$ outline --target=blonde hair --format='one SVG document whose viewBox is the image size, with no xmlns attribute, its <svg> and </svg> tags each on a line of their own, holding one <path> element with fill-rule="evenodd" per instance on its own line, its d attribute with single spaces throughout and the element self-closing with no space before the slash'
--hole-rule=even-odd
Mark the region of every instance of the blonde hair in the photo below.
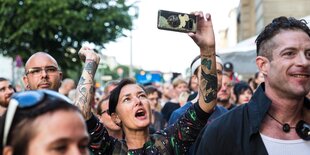
<svg viewBox="0 0 310 155">
<path fill-rule="evenodd" d="M 173 87 L 175 88 L 179 85 L 183 83 L 187 85 L 187 81 L 181 77 L 176 77 L 178 78 L 175 78 L 172 82 Z"/>
</svg>

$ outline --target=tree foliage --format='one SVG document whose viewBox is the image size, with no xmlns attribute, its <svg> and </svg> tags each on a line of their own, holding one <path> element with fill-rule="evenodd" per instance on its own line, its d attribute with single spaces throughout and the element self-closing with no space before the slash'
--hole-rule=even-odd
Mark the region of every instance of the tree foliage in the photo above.
<svg viewBox="0 0 310 155">
<path fill-rule="evenodd" d="M 42 51 L 47 52 L 53 56 L 58 62 L 65 74 L 63 75 L 76 78 L 80 74 L 81 62 L 77 55 L 77 51 L 85 41 L 93 43 L 99 48 L 104 48 L 104 44 L 117 38 L 123 35 L 123 30 L 130 30 L 132 27 L 132 20 L 138 15 L 130 15 L 128 10 L 136 8 L 135 3 L 127 4 L 125 0 L 0 0 L 0 52 L 7 56 L 15 57 L 17 54 L 22 57 L 24 62 L 28 59 L 30 55 L 38 51 Z"/>
</svg>

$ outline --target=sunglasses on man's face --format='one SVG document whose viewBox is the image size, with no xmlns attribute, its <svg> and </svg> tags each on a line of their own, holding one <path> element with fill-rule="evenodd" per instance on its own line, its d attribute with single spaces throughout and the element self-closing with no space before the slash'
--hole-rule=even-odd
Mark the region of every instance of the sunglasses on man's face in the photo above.
<svg viewBox="0 0 310 155">
<path fill-rule="evenodd" d="M 73 103 L 68 98 L 63 95 L 58 93 L 54 91 L 48 90 L 39 90 L 37 91 L 28 91 L 24 92 L 16 93 L 12 96 L 12 98 L 7 109 L 5 120 L 3 138 L 3 147 L 6 145 L 8 136 L 17 108 L 22 109 L 31 108 L 42 103 L 46 95 L 52 96 L 58 98 L 59 98 L 69 103 Z"/>
</svg>

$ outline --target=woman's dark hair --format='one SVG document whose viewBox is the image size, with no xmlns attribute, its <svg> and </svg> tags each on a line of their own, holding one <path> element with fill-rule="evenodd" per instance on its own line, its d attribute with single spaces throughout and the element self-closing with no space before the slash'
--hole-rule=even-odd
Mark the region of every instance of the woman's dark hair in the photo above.
<svg viewBox="0 0 310 155">
<path fill-rule="evenodd" d="M 137 84 L 135 80 L 130 78 L 124 78 L 124 79 L 120 81 L 118 85 L 111 91 L 109 99 L 109 113 L 110 115 L 116 111 L 116 107 L 118 103 L 120 93 L 123 87 L 129 84 Z M 145 91 L 144 87 L 143 86 L 138 84 L 141 88 Z"/>
<path fill-rule="evenodd" d="M 29 147 L 29 143 L 36 134 L 37 129 L 33 126 L 36 119 L 42 115 L 48 113 L 52 113 L 56 111 L 63 110 L 72 111 L 76 111 L 80 112 L 78 108 L 72 104 L 63 99 L 59 97 L 48 94 L 44 94 L 44 96 L 40 103 L 31 107 L 25 108 L 17 108 L 14 117 L 10 130 L 8 134 L 7 143 L 8 146 L 12 146 L 13 150 L 13 155 L 23 155 L 27 153 Z M 0 137 L 1 153 L 2 155 L 3 147 L 4 128 L 7 112 L 2 116 L 0 122 L 0 133 L 1 131 Z M 21 93 L 27 93 L 26 91 Z M 17 95 L 19 94 L 14 94 Z"/>
<path fill-rule="evenodd" d="M 245 91 L 249 89 L 253 95 L 253 91 L 252 89 L 247 82 L 241 81 L 237 83 L 234 85 L 233 91 L 236 97 L 236 103 L 240 102 L 239 101 L 239 96 Z"/>
<path fill-rule="evenodd" d="M 257 72 L 254 74 L 253 85 L 253 86 L 255 90 L 258 86 L 259 85 L 256 81 L 259 75 L 259 72 Z"/>
<path fill-rule="evenodd" d="M 280 32 L 282 30 L 300 30 L 305 32 L 310 38 L 310 30 L 308 26 L 307 25 L 307 21 L 303 19 L 302 20 L 298 20 L 292 17 L 286 17 L 282 16 L 277 18 L 276 18 L 268 25 L 264 28 L 264 29 L 259 35 L 256 40 L 255 39 L 256 45 L 257 55 L 265 56 L 266 57 L 270 60 L 272 60 L 272 52 L 270 52 L 270 48 L 275 45 L 268 41 Z"/>
</svg>

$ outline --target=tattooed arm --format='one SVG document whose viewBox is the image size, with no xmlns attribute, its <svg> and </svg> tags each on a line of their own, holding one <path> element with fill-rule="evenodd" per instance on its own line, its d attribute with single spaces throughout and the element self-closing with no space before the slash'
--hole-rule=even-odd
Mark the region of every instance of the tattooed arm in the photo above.
<svg viewBox="0 0 310 155">
<path fill-rule="evenodd" d="M 75 105 L 78 106 L 82 113 L 85 119 L 88 120 L 92 116 L 91 111 L 91 102 L 93 102 L 94 97 L 95 93 L 94 82 L 94 78 L 98 64 L 99 64 L 100 58 L 94 51 L 87 47 L 82 47 L 79 52 L 79 57 L 80 55 L 81 60 L 85 62 L 83 71 L 76 89 L 76 98 Z"/>
<path fill-rule="evenodd" d="M 197 23 L 197 30 L 195 34 L 190 32 L 190 36 L 200 48 L 201 60 L 201 71 L 199 89 L 199 105 L 203 111 L 208 112 L 212 112 L 216 104 L 217 94 L 217 82 L 216 69 L 215 46 L 215 39 L 214 34 L 213 27 L 210 14 L 206 14 L 205 18 L 202 12 L 195 12 L 194 14 L 196 15 L 198 20 Z"/>
</svg>

